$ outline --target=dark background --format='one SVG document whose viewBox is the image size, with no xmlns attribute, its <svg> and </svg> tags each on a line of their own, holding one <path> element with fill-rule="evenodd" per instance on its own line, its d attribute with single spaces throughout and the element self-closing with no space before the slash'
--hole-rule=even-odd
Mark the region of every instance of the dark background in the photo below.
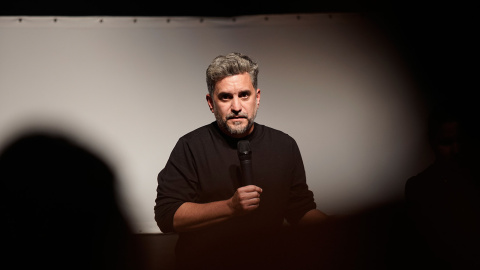
<svg viewBox="0 0 480 270">
<path fill-rule="evenodd" d="M 420 2 L 414 2 L 410 0 L 401 1 L 383 0 L 328 0 L 318 1 L 306 0 L 274 1 L 268 0 L 246 1 L 190 1 L 180 0 L 172 1 L 126 0 L 122 1 L 104 0 L 69 1 L 53 0 L 44 1 L 26 0 L 11 0 L 2 4 L 1 15 L 50 15 L 81 16 L 98 15 L 105 16 L 109 15 L 116 16 L 235 16 L 259 14 L 300 13 L 323 12 L 364 12 L 379 11 L 408 10 L 411 5 L 415 4 L 417 10 Z"/>
<path fill-rule="evenodd" d="M 178 0 L 166 2 L 162 1 L 131 0 L 125 1 L 53 1 L 11 0 L 0 3 L 0 16 L 130 16 L 134 17 L 145 16 L 167 16 L 229 17 L 251 15 L 352 12 L 361 13 L 369 17 L 395 44 L 425 96 L 432 106 L 457 106 L 468 110 L 475 116 L 478 65 L 476 17 L 473 13 L 473 8 L 461 2 L 432 2 L 407 0 L 403 1 L 373 0 L 310 1 L 306 0 L 276 1 L 227 1 L 223 2 L 187 1 Z M 177 235 L 159 235 L 138 235 L 148 248 L 145 256 L 151 259 L 152 269 L 172 269 L 173 248 Z M 369 229 L 368 235 L 377 235 L 379 231 L 373 231 L 384 223 Z"/>
</svg>

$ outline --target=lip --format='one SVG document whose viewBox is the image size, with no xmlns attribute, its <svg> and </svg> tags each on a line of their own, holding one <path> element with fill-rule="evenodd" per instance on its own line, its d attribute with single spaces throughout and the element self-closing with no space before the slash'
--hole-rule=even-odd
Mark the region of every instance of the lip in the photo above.
<svg viewBox="0 0 480 270">
<path fill-rule="evenodd" d="M 231 117 L 227 119 L 230 120 L 235 121 L 242 120 L 246 119 L 246 117 L 245 117 Z"/>
<path fill-rule="evenodd" d="M 247 119 L 247 117 L 245 116 L 232 116 L 227 118 L 229 119 L 227 120 L 233 120 L 231 119 L 235 120 L 242 119 Z"/>
</svg>

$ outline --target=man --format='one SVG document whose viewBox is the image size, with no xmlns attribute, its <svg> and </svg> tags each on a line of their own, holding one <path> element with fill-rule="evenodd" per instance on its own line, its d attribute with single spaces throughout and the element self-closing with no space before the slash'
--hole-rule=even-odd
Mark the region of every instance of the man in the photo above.
<svg viewBox="0 0 480 270">
<path fill-rule="evenodd" d="M 255 266 L 259 268 L 271 266 L 272 262 L 283 256 L 281 234 L 285 219 L 290 225 L 307 225 L 320 223 L 327 216 L 317 209 L 313 196 L 306 183 L 304 167 L 298 146 L 292 137 L 282 132 L 254 122 L 260 102 L 261 91 L 257 87 L 258 66 L 250 57 L 237 53 L 232 53 L 216 57 L 206 71 L 208 91 L 206 101 L 217 121 L 199 128 L 181 137 L 174 148 L 164 169 L 159 173 L 155 211 L 155 219 L 162 232 L 176 232 L 180 235 L 176 246 L 177 264 L 178 268 L 204 267 L 208 269 L 229 269 Z M 238 140 L 248 140 L 252 150 L 253 185 L 242 184 L 242 173 L 237 150 Z"/>
<path fill-rule="evenodd" d="M 411 221 L 414 226 L 413 235 L 417 242 L 410 250 L 413 256 L 418 256 L 415 260 L 416 265 L 423 268 L 450 269 L 480 269 L 480 251 L 478 244 L 480 237 L 480 193 L 478 179 L 478 160 L 477 137 L 473 131 L 476 121 L 471 122 L 468 115 L 450 105 L 445 108 L 435 109 L 430 116 L 428 124 L 428 138 L 435 157 L 434 162 L 423 171 L 407 180 L 405 187 L 405 196 Z"/>
</svg>

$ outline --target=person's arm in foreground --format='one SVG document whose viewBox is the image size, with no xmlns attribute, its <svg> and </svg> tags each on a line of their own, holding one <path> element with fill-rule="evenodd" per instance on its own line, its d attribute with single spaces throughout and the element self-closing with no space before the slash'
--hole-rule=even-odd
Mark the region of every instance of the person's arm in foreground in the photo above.
<svg viewBox="0 0 480 270">
<path fill-rule="evenodd" d="M 177 210 L 174 215 L 173 224 L 175 231 L 179 232 L 183 232 L 195 230 L 224 221 L 235 216 L 246 214 L 258 208 L 260 201 L 260 194 L 262 193 L 262 189 L 253 185 L 249 185 L 238 189 L 230 199 L 201 204 L 197 203 L 187 202 L 183 203 Z"/>
<path fill-rule="evenodd" d="M 313 209 L 311 210 L 310 210 L 302 217 L 298 223 L 299 226 L 306 226 L 318 224 L 325 220 L 328 216 L 324 213 L 317 209 Z"/>
</svg>

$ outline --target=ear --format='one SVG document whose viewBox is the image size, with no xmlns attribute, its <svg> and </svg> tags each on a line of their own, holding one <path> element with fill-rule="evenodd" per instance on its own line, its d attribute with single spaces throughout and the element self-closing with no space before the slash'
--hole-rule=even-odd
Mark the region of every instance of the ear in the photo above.
<svg viewBox="0 0 480 270">
<path fill-rule="evenodd" d="M 258 108 L 260 104 L 261 90 L 259 89 L 257 89 L 256 94 L 256 98 L 257 106 Z"/>
<path fill-rule="evenodd" d="M 212 96 L 211 98 L 210 94 L 207 94 L 206 97 L 207 103 L 211 112 L 213 113 L 214 111 L 214 106 Z"/>
</svg>

